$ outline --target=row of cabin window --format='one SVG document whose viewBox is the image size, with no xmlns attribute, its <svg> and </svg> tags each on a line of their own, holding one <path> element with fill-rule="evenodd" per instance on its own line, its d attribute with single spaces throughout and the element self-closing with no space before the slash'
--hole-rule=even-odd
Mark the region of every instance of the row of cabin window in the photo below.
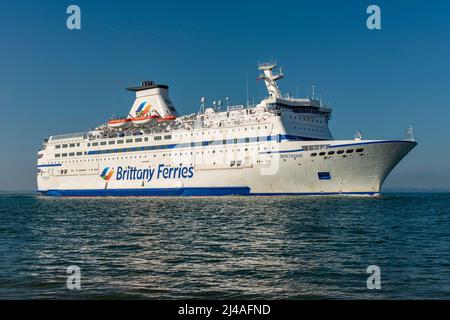
<svg viewBox="0 0 450 320">
<path fill-rule="evenodd" d="M 114 140 L 98 142 L 88 143 L 87 145 L 89 148 L 92 144 L 92 146 L 96 146 L 100 145 L 101 146 L 109 144 L 109 145 L 120 144 L 127 143 L 140 142 L 144 141 L 148 141 L 148 137 L 143 138 L 139 138 L 131 139 L 133 138 L 128 139 Z M 71 144 L 54 145 L 56 149 L 64 148 L 79 147 L 80 143 L 74 144 L 76 143 Z M 154 139 L 155 141 L 162 140 L 162 136 L 155 136 Z M 163 139 L 168 140 L 172 138 L 172 136 L 170 135 L 165 135 Z"/>
<path fill-rule="evenodd" d="M 341 154 L 345 153 L 349 154 L 354 152 L 354 149 L 347 149 L 346 151 L 344 150 L 339 150 L 335 152 L 336 151 L 328 151 L 328 155 Z M 363 147 L 358 149 L 356 149 L 356 152 L 359 153 L 364 151 Z M 321 152 L 320 151 L 319 156 L 323 156 L 326 155 L 326 152 Z M 311 156 L 317 156 L 317 153 L 311 153 Z"/>
<path fill-rule="evenodd" d="M 80 145 L 80 143 L 71 143 L 69 144 L 55 145 L 56 150 L 57 149 L 60 149 L 62 146 L 62 148 L 66 148 L 79 147 Z"/>
<path fill-rule="evenodd" d="M 300 127 L 296 128 L 298 127 L 294 126 L 294 129 L 296 129 L 304 131 L 320 132 L 322 132 L 323 134 L 324 130 L 322 129 L 308 128 Z"/>
<path fill-rule="evenodd" d="M 103 146 L 108 144 L 109 145 L 119 144 L 136 142 L 137 143 L 142 142 L 146 142 L 150 139 L 147 137 L 143 137 L 145 138 L 137 138 L 133 139 L 133 138 L 117 140 L 106 141 L 98 142 L 88 143 L 88 147 L 93 146 L 99 146 L 97 145 Z M 165 135 L 163 139 L 168 140 L 172 139 L 172 135 Z M 155 136 L 153 140 L 158 141 L 162 140 L 162 136 Z"/>
<path fill-rule="evenodd" d="M 309 118 L 301 117 L 299 115 L 298 120 L 300 120 L 308 122 L 323 123 L 323 121 L 321 120 L 317 120 Z M 290 119 L 297 119 L 297 116 L 295 116 L 289 115 Z"/>
<path fill-rule="evenodd" d="M 127 159 L 140 158 L 147 158 L 147 155 L 134 156 L 127 156 L 102 158 L 98 159 L 102 161 L 111 160 Z M 49 162 L 49 164 L 71 163 L 82 162 L 97 161 L 97 158 L 90 159 L 85 159 L 75 160 L 61 161 Z M 162 154 L 163 157 L 168 156 L 183 156 L 183 152 L 178 153 Z M 218 149 L 220 153 L 231 151 L 229 152 L 234 152 L 234 150 L 223 150 Z M 161 156 L 161 154 L 153 154 L 153 155 L 148 155 L 149 159 L 152 156 L 154 157 Z M 251 152 L 255 150 L 260 151 L 261 149 L 260 147 L 256 148 L 250 148 Z M 195 152 L 184 152 L 184 155 L 193 155 Z M 216 150 L 209 150 L 205 152 L 210 153 L 216 154 Z M 204 150 L 200 152 L 196 151 L 195 154 L 199 155 L 200 154 L 205 154 Z M 76 152 L 77 156 L 82 156 L 81 152 Z M 55 157 L 60 158 L 61 154 L 56 154 Z M 235 150 L 240 153 L 241 149 L 239 148 Z M 244 148 L 244 151 L 249 151 L 249 148 Z M 67 157 L 67 154 L 62 154 L 63 157 Z M 269 148 L 265 147 L 263 149 L 265 151 Z M 274 146 L 270 149 L 274 150 Z M 88 152 L 83 153 L 86 155 Z"/>
<path fill-rule="evenodd" d="M 67 157 L 67 156 L 71 157 L 76 155 L 77 156 L 82 156 L 83 154 L 83 152 L 70 152 L 72 153 L 68 153 L 56 154 L 55 155 L 56 158 L 63 157 Z M 88 152 L 84 152 L 85 156 L 87 153 Z"/>
</svg>

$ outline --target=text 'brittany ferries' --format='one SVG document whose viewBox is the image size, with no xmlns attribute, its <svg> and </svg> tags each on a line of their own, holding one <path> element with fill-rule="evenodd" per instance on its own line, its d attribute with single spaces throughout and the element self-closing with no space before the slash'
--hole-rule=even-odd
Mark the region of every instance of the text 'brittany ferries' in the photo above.
<svg viewBox="0 0 450 320">
<path fill-rule="evenodd" d="M 146 180 L 148 183 L 154 179 L 165 179 L 188 178 L 192 178 L 194 174 L 194 167 L 167 167 L 163 164 L 161 164 L 156 168 L 151 168 L 139 169 L 135 167 L 128 166 L 124 168 L 120 166 L 117 169 L 116 180 Z"/>
</svg>

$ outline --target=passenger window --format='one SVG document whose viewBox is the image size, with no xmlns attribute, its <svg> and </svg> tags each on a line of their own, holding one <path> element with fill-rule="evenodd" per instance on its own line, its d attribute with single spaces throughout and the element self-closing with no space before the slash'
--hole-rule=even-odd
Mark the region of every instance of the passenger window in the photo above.
<svg viewBox="0 0 450 320">
<path fill-rule="evenodd" d="M 318 176 L 319 180 L 331 180 L 331 177 L 330 172 L 318 172 Z"/>
</svg>

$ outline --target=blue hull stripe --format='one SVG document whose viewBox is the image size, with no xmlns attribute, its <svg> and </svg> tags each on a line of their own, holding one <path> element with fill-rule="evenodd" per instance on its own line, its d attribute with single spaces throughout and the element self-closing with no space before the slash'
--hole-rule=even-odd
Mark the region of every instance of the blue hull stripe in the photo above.
<svg viewBox="0 0 450 320">
<path fill-rule="evenodd" d="M 62 166 L 62 164 L 43 164 L 41 165 L 37 165 L 38 168 L 45 167 L 53 167 Z"/>
<path fill-rule="evenodd" d="M 40 191 L 43 195 L 52 196 L 83 197 L 83 196 L 90 197 L 119 196 L 229 196 L 233 195 L 248 196 L 276 196 L 285 195 L 285 196 L 294 195 L 374 195 L 379 193 L 371 191 L 365 192 L 329 192 L 317 193 L 313 192 L 297 193 L 251 193 L 249 187 L 193 187 L 191 188 L 157 188 L 135 189 L 96 189 L 74 190 L 56 190 Z"/>
<path fill-rule="evenodd" d="M 154 145 L 135 147 L 128 148 L 110 149 L 103 149 L 87 151 L 89 155 L 116 153 L 131 152 L 161 150 L 167 149 L 182 148 L 186 148 L 201 147 L 212 145 L 222 145 L 224 140 L 212 140 L 210 141 L 206 141 L 187 143 L 172 144 L 160 145 Z M 225 144 L 237 144 L 257 142 L 270 141 L 322 141 L 325 139 L 302 137 L 304 136 L 283 135 L 279 134 L 279 135 L 266 136 L 262 137 L 253 137 L 236 139 L 227 139 Z"/>
</svg>

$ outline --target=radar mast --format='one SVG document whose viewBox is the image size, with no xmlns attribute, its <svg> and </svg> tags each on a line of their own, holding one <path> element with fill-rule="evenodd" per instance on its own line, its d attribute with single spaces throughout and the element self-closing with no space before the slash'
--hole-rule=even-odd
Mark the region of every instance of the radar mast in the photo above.
<svg viewBox="0 0 450 320">
<path fill-rule="evenodd" d="M 281 93 L 276 82 L 284 77 L 284 75 L 282 72 L 281 67 L 279 71 L 280 72 L 273 74 L 273 70 L 277 68 L 277 64 L 275 63 L 261 63 L 257 66 L 259 70 L 263 71 L 263 74 L 259 75 L 258 79 L 263 79 L 267 88 L 268 91 L 271 98 L 281 98 Z"/>
</svg>

